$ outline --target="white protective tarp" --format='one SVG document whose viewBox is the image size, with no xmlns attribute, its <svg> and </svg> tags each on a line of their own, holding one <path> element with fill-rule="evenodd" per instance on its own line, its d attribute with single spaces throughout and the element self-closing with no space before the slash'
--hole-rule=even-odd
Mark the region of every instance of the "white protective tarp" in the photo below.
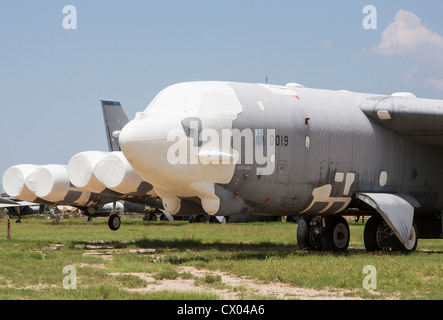
<svg viewBox="0 0 443 320">
<path fill-rule="evenodd" d="M 28 188 L 25 183 L 26 180 L 31 173 L 39 167 L 38 165 L 26 164 L 18 165 L 11 167 L 4 173 L 3 178 L 3 187 L 6 193 L 11 197 L 19 200 L 32 202 L 37 199 L 36 195 L 31 191 Z"/>
<path fill-rule="evenodd" d="M 142 184 L 146 185 L 142 178 L 136 173 L 125 157 L 122 152 L 112 152 L 102 159 L 94 168 L 94 174 L 98 180 L 102 182 L 107 188 L 122 194 L 130 194 L 133 196 L 138 196 L 143 197 L 149 195 L 155 195 L 155 194 L 151 187 L 149 192 L 146 188 L 142 188 Z"/>
<path fill-rule="evenodd" d="M 68 175 L 70 180 L 73 185 L 83 190 L 95 193 L 100 193 L 107 188 L 95 177 L 93 172 L 96 165 L 100 161 L 108 154 L 107 152 L 93 151 L 88 151 L 79 153 L 72 157 L 68 164 Z"/>
<path fill-rule="evenodd" d="M 404 199 L 406 198 L 400 195 L 377 193 L 361 193 L 356 196 L 376 209 L 378 213 L 379 213 L 401 241 L 405 245 L 408 241 L 411 233 L 414 215 L 414 206 L 409 202 Z"/>
<path fill-rule="evenodd" d="M 67 166 L 63 165 L 53 164 L 39 167 L 32 172 L 27 178 L 25 182 L 26 186 L 38 197 L 45 200 L 59 204 L 74 205 L 83 205 L 87 204 L 91 196 L 90 192 L 82 190 L 71 185 L 68 175 Z"/>
</svg>

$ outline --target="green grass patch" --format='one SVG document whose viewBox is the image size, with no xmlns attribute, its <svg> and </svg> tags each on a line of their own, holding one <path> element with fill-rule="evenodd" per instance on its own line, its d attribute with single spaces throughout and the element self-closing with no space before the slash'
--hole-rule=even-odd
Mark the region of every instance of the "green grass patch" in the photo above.
<svg viewBox="0 0 443 320">
<path fill-rule="evenodd" d="M 12 224 L 12 240 L 6 240 L 6 230 L 0 242 L 0 299 L 185 299 L 218 299 L 219 295 L 193 292 L 134 292 L 127 289 L 138 289 L 146 287 L 146 281 L 131 273 L 151 274 L 157 281 L 193 279 L 197 285 L 212 288 L 224 288 L 222 278 L 212 275 L 209 271 L 218 270 L 237 276 L 247 276 L 258 281 L 286 283 L 300 287 L 332 291 L 341 290 L 350 291 L 346 295 L 374 299 L 393 298 L 406 299 L 443 299 L 443 240 L 419 240 L 418 252 L 407 255 L 392 253 L 368 253 L 364 251 L 363 237 L 364 223 L 350 223 L 351 237 L 350 248 L 346 254 L 335 254 L 324 252 L 305 252 L 296 250 L 296 224 L 289 223 L 209 224 L 190 224 L 186 222 L 144 222 L 139 219 L 122 219 L 122 227 L 116 232 L 109 231 L 106 219 L 95 219 L 91 222 L 81 219 L 62 219 L 58 225 L 49 220 L 25 218 L 21 224 Z M 369 264 L 377 269 L 377 285 L 376 294 L 367 292 L 362 285 L 364 277 L 363 268 Z M 77 290 L 68 290 L 63 287 L 64 274 L 62 269 L 68 265 L 75 266 L 77 271 Z M 198 278 L 187 272 L 180 272 L 179 267 L 192 266 L 209 272 L 204 278 Z M 6 227 L 6 219 L 0 219 L 0 231 L 2 222 Z M 252 298 L 244 292 L 244 299 Z"/>
</svg>

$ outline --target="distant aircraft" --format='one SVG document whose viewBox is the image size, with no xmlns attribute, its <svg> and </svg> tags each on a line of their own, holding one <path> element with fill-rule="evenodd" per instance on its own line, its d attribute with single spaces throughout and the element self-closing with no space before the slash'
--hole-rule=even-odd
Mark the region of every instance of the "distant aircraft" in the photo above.
<svg viewBox="0 0 443 320">
<path fill-rule="evenodd" d="M 0 209 L 7 209 L 7 215 L 11 218 L 17 215 L 17 223 L 21 223 L 21 217 L 27 215 L 43 213 L 44 209 L 44 205 L 41 205 L 24 201 L 20 201 L 10 198 L 0 197 Z"/>
<path fill-rule="evenodd" d="M 296 236 L 300 247 L 338 251 L 347 251 L 350 237 L 349 226 L 344 216 L 372 216 L 367 222 L 364 233 L 365 246 L 368 251 L 389 249 L 409 252 L 416 249 L 418 238 L 441 238 L 443 233 L 443 100 L 420 99 L 409 93 L 383 95 L 312 89 L 293 83 L 284 86 L 227 82 L 189 82 L 170 86 L 159 93 L 144 112 L 140 112 L 118 133 L 121 150 L 131 166 L 144 181 L 149 181 L 154 191 L 162 200 L 165 210 L 175 217 L 206 213 L 212 216 L 232 216 L 246 213 L 277 216 L 301 216 Z"/>
<path fill-rule="evenodd" d="M 3 176 L 3 185 L 7 194 L 13 198 L 4 198 L 0 199 L 0 208 L 7 208 L 9 215 L 18 215 L 20 221 L 21 215 L 42 213 L 45 205 L 72 206 L 77 208 L 90 219 L 95 216 L 111 216 L 109 224 L 111 228 L 116 230 L 120 225 L 120 219 L 117 214 L 124 210 L 123 204 L 116 202 L 123 199 L 122 195 L 110 190 L 103 190 L 103 192 L 96 193 L 81 189 L 72 184 L 69 178 L 68 166 L 64 165 L 47 165 L 43 166 L 35 165 L 17 165 L 8 169 Z M 128 121 L 125 114 L 120 112 L 122 109 L 120 103 L 112 101 L 102 101 L 103 113 L 110 149 L 120 148 L 115 143 L 115 138 L 109 134 L 110 130 L 114 131 L 121 130 Z"/>
</svg>

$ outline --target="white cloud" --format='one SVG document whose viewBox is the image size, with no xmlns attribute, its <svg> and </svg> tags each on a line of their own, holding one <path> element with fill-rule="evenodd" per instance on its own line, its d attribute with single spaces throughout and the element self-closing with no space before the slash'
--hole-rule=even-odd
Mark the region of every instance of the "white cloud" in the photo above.
<svg viewBox="0 0 443 320">
<path fill-rule="evenodd" d="M 413 13 L 408 11 L 400 10 L 396 15 L 394 20 L 383 32 L 381 42 L 373 49 L 375 53 L 388 56 L 399 55 L 412 55 L 423 58 L 429 55 L 434 55 L 437 51 L 439 56 L 441 56 L 443 51 L 443 37 L 422 25 L 421 19 Z"/>
<path fill-rule="evenodd" d="M 422 87 L 433 90 L 439 96 L 443 96 L 443 79 L 440 78 L 443 71 L 443 36 L 431 30 L 423 25 L 421 20 L 418 16 L 411 12 L 403 10 L 399 10 L 393 21 L 382 33 L 380 44 L 372 48 L 372 52 L 379 55 L 393 57 L 401 57 L 410 63 L 409 70 L 405 70 L 399 73 L 404 85 L 411 87 Z"/>
</svg>

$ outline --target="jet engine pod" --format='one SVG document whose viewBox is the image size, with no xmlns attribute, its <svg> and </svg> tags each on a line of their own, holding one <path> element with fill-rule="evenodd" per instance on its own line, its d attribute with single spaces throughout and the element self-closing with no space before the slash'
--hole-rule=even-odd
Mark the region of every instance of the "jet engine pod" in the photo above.
<svg viewBox="0 0 443 320">
<path fill-rule="evenodd" d="M 124 156 L 122 152 L 112 152 L 107 155 L 101 160 L 98 162 L 93 171 L 96 178 L 105 186 L 111 190 L 124 194 L 138 197 L 155 196 L 156 194 L 153 189 L 152 185 L 144 181 L 135 171 Z"/>
<path fill-rule="evenodd" d="M 89 200 L 91 193 L 72 186 L 69 179 L 66 165 L 55 165 L 47 165 L 39 167 L 32 172 L 25 181 L 27 187 L 39 198 L 59 204 L 64 205 L 85 205 Z"/>
<path fill-rule="evenodd" d="M 190 186 L 195 190 L 197 196 L 201 199 L 201 203 L 203 208 L 207 214 L 215 216 L 228 216 L 249 213 L 249 207 L 237 193 L 227 190 L 219 185 L 206 183 L 195 183 Z"/>
<path fill-rule="evenodd" d="M 22 164 L 24 165 L 18 165 L 11 167 L 4 173 L 3 178 L 3 186 L 6 193 L 11 197 L 19 200 L 32 202 L 36 200 L 37 196 L 26 186 L 25 182 L 31 173 L 39 167 L 38 165 Z"/>
<path fill-rule="evenodd" d="M 250 208 L 240 196 L 236 193 L 228 190 L 215 184 L 215 193 L 220 200 L 219 208 L 215 215 L 220 216 L 229 216 L 249 213 Z"/>
<path fill-rule="evenodd" d="M 188 217 L 186 216 L 201 215 L 205 215 L 206 213 L 198 202 L 198 201 L 197 197 L 196 199 L 180 199 L 180 203 L 178 211 L 176 211 L 176 213 L 170 215 L 177 216 L 183 216 Z M 166 210 L 167 206 L 166 207 L 165 210 L 169 213 L 169 212 L 170 211 Z"/>
<path fill-rule="evenodd" d="M 196 197 L 192 198 L 192 200 L 186 200 L 182 198 L 176 197 L 159 189 L 155 189 L 162 199 L 165 210 L 172 215 L 182 215 L 186 216 L 191 215 L 208 214 L 212 216 L 229 216 L 249 213 L 250 208 L 241 197 L 237 194 L 215 184 L 203 183 L 196 183 L 189 186 L 195 193 Z"/>
<path fill-rule="evenodd" d="M 94 175 L 93 171 L 98 162 L 104 158 L 108 153 L 97 151 L 88 151 L 79 153 L 72 157 L 68 164 L 68 175 L 70 180 L 72 184 L 80 189 L 96 193 L 100 193 L 106 188 Z"/>
</svg>

